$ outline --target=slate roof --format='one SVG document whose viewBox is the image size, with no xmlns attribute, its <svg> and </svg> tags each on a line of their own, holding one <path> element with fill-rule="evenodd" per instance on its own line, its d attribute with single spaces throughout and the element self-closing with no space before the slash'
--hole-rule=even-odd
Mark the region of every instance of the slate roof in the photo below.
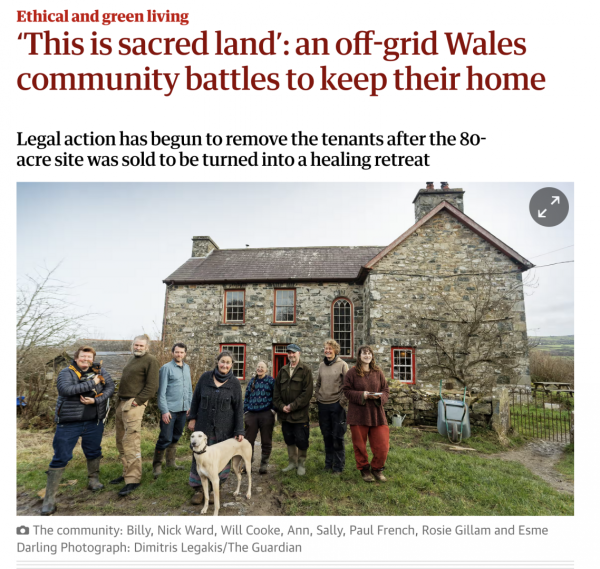
<svg viewBox="0 0 600 569">
<path fill-rule="evenodd" d="M 373 247 L 323 247 L 222 249 L 214 250 L 205 258 L 191 258 L 162 282 L 169 284 L 197 284 L 251 282 L 295 282 L 322 281 L 333 282 L 354 281 L 358 279 L 362 267 L 383 250 L 383 245 Z"/>
</svg>

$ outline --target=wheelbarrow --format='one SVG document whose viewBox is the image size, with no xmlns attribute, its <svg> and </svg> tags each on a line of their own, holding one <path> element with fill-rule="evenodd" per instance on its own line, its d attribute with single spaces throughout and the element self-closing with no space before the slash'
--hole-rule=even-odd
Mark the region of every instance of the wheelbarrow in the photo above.
<svg viewBox="0 0 600 569">
<path fill-rule="evenodd" d="M 438 417 L 437 424 L 438 432 L 443 436 L 447 436 L 452 443 L 459 443 L 471 436 L 469 413 L 468 407 L 466 404 L 466 387 L 465 385 L 462 401 L 458 400 L 443 399 L 442 394 L 442 381 L 440 381 L 440 400 L 438 403 Z"/>
</svg>

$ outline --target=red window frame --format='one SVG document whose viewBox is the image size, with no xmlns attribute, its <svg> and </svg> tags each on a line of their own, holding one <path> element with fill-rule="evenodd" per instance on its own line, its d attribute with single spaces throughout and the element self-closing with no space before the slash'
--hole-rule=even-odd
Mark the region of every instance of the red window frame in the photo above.
<svg viewBox="0 0 600 569">
<path fill-rule="evenodd" d="M 416 349 L 413 347 L 391 347 L 391 378 L 397 380 L 408 385 L 416 385 Z M 411 364 L 410 368 L 411 370 L 412 380 L 408 381 L 398 378 L 394 376 L 394 371 L 395 367 L 394 362 L 394 351 L 399 351 L 410 352 L 411 356 Z"/>
<path fill-rule="evenodd" d="M 223 306 L 223 323 L 230 324 L 241 324 L 245 323 L 245 289 L 224 289 Z M 243 317 L 242 320 L 227 320 L 227 294 L 231 292 L 243 292 L 243 309 L 242 313 Z"/>
<path fill-rule="evenodd" d="M 334 308 L 335 304 L 339 301 L 344 300 L 348 302 L 350 306 L 350 354 L 346 355 L 341 355 L 342 358 L 354 358 L 354 309 L 352 301 L 346 297 L 338 297 L 331 303 L 331 338 L 337 341 L 334 334 Z"/>
<path fill-rule="evenodd" d="M 243 346 L 244 350 L 243 365 L 243 377 L 235 376 L 241 381 L 245 381 L 246 373 L 246 347 L 247 347 L 245 343 L 223 343 L 219 344 L 220 352 L 227 349 L 228 347 Z M 239 364 L 239 359 L 238 362 Z"/>
<path fill-rule="evenodd" d="M 274 289 L 273 308 L 274 306 L 273 319 L 273 323 L 282 324 L 296 324 L 296 303 L 297 299 L 296 294 L 296 288 L 278 288 Z M 293 308 L 294 308 L 293 317 L 293 321 L 280 321 L 276 320 L 277 310 L 277 291 L 293 291 L 294 295 Z"/>
</svg>

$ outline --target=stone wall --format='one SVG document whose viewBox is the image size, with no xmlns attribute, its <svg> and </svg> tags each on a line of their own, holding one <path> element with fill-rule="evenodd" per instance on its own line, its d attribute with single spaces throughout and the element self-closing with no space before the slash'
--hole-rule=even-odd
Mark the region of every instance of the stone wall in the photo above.
<svg viewBox="0 0 600 569">
<path fill-rule="evenodd" d="M 348 298 L 354 305 L 354 351 L 364 340 L 363 290 L 361 285 L 354 286 L 341 283 L 309 283 L 296 286 L 296 322 L 292 324 L 273 324 L 274 298 L 274 288 L 290 288 L 288 284 L 268 284 L 248 284 L 244 286 L 222 285 L 174 285 L 168 287 L 166 302 L 165 337 L 168 343 L 184 341 L 190 351 L 200 352 L 208 370 L 219 351 L 219 344 L 246 344 L 246 370 L 245 379 L 251 378 L 257 362 L 262 359 L 272 365 L 274 344 L 297 343 L 302 349 L 302 360 L 312 366 L 315 377 L 322 357 L 323 341 L 331 337 L 331 305 L 339 297 Z M 223 323 L 224 293 L 226 289 L 234 290 L 245 289 L 245 322 L 233 325 Z M 348 358 L 350 365 L 355 359 Z"/>
<path fill-rule="evenodd" d="M 373 346 L 379 363 L 387 375 L 392 366 L 391 351 L 393 347 L 414 347 L 416 355 L 416 377 L 418 386 L 434 389 L 438 388 L 437 382 L 433 385 L 424 372 L 422 362 L 434 348 L 425 344 L 415 323 L 415 307 L 420 306 L 427 308 L 434 314 L 440 303 L 440 295 L 451 294 L 468 302 L 476 292 L 473 276 L 466 275 L 481 267 L 482 271 L 493 268 L 494 273 L 506 273 L 494 275 L 494 286 L 501 290 L 517 285 L 519 299 L 513 307 L 511 320 L 502 324 L 506 329 L 506 336 L 516 348 L 513 362 L 516 366 L 519 383 L 530 384 L 526 325 L 521 274 L 511 260 L 446 212 L 441 212 L 431 219 L 374 266 L 365 283 L 365 316 L 367 320 L 366 334 L 367 342 Z M 500 374 L 496 379 L 499 384 L 506 383 L 507 379 Z"/>
</svg>

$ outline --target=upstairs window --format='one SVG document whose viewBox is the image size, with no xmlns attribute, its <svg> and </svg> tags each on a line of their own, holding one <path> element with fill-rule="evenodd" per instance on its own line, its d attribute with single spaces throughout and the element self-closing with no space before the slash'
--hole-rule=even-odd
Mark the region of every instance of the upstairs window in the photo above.
<svg viewBox="0 0 600 569">
<path fill-rule="evenodd" d="M 414 348 L 392 348 L 392 378 L 401 382 L 409 384 L 415 384 L 415 353 Z"/>
<path fill-rule="evenodd" d="M 224 313 L 224 323 L 243 323 L 245 319 L 245 313 L 244 309 L 245 303 L 245 290 L 226 290 L 224 302 L 225 306 Z"/>
<path fill-rule="evenodd" d="M 347 299 L 341 298 L 334 301 L 332 308 L 332 337 L 340 346 L 340 357 L 352 357 L 353 347 L 353 311 L 351 302 Z"/>
<path fill-rule="evenodd" d="M 274 322 L 279 323 L 295 323 L 296 319 L 296 293 L 295 289 L 275 289 L 274 293 L 275 297 L 274 306 Z"/>
</svg>

